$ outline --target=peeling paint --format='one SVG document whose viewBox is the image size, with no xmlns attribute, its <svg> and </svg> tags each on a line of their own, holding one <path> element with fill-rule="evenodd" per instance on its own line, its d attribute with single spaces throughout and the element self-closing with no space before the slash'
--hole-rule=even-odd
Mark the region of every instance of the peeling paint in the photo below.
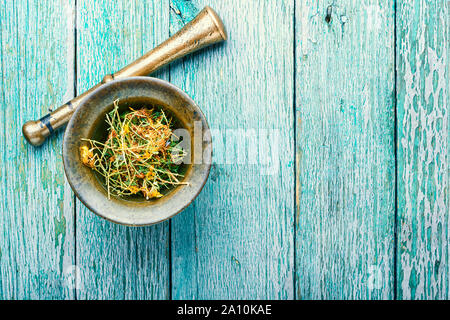
<svg viewBox="0 0 450 320">
<path fill-rule="evenodd" d="M 412 7 L 404 3 L 399 8 L 400 23 L 399 32 L 404 36 L 399 43 L 400 70 L 399 83 L 401 90 L 399 104 L 400 133 L 399 158 L 400 187 L 399 194 L 399 214 L 402 222 L 399 235 L 402 247 L 399 261 L 402 272 L 400 279 L 400 297 L 404 299 L 448 299 L 449 267 L 449 247 L 447 235 L 449 226 L 449 215 L 448 170 L 449 143 L 448 86 L 448 41 L 439 40 L 445 37 L 445 31 L 448 27 L 448 6 L 443 3 L 432 3 L 422 0 Z"/>
</svg>

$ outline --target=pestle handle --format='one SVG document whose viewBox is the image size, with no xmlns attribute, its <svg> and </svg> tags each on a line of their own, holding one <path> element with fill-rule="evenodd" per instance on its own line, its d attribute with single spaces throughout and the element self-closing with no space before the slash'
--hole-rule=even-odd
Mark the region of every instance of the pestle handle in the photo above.
<svg viewBox="0 0 450 320">
<path fill-rule="evenodd" d="M 38 120 L 27 121 L 22 128 L 23 133 L 28 142 L 35 146 L 39 146 L 55 131 L 66 124 L 70 119 L 75 110 L 86 96 L 105 83 L 117 79 L 121 79 L 134 76 L 144 76 L 152 73 L 164 66 L 186 55 L 213 44 L 227 40 L 227 34 L 223 22 L 214 10 L 207 5 L 192 21 L 187 24 L 177 33 L 164 42 L 124 68 L 112 75 L 106 75 L 100 83 Z"/>
</svg>

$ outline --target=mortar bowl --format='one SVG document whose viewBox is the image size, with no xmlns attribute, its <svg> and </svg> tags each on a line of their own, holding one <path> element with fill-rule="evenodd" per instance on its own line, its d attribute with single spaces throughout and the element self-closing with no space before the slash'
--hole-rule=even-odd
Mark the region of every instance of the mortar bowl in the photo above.
<svg viewBox="0 0 450 320">
<path fill-rule="evenodd" d="M 180 89 L 165 81 L 149 77 L 134 77 L 111 81 L 101 86 L 85 98 L 75 111 L 69 122 L 65 132 L 63 144 L 63 160 L 66 177 L 75 194 L 84 205 L 97 215 L 109 221 L 126 226 L 147 226 L 163 222 L 173 217 L 188 207 L 191 203 L 200 193 L 208 178 L 211 166 L 212 154 L 212 141 L 209 126 L 204 115 L 200 109 L 190 97 Z M 175 118 L 178 127 L 186 133 L 184 144 L 190 146 L 184 162 L 185 170 L 183 181 L 189 184 L 178 186 L 171 190 L 161 198 L 147 200 L 143 197 L 130 198 L 108 197 L 107 189 L 96 172 L 82 163 L 80 155 L 80 147 L 88 144 L 84 139 L 91 139 L 98 140 L 107 135 L 106 116 L 113 109 L 115 100 L 119 101 L 120 110 L 139 105 L 156 105 Z"/>
</svg>

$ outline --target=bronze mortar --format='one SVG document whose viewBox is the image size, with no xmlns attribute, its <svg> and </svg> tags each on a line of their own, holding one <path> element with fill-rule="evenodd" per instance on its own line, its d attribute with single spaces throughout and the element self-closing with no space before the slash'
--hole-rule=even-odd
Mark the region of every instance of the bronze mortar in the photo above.
<svg viewBox="0 0 450 320">
<path fill-rule="evenodd" d="M 212 153 L 212 142 L 208 124 L 205 117 L 199 108 L 189 96 L 181 90 L 168 82 L 159 79 L 147 77 L 133 77 L 120 80 L 111 81 L 95 90 L 82 101 L 71 118 L 65 132 L 63 144 L 63 160 L 66 176 L 74 192 L 84 205 L 101 217 L 115 223 L 130 226 L 146 226 L 162 222 L 173 217 L 187 207 L 198 195 L 207 181 L 211 167 Z M 105 132 L 104 125 L 106 114 L 112 110 L 116 99 L 125 105 L 129 103 L 150 103 L 162 107 L 177 118 L 190 137 L 191 152 L 184 179 L 189 185 L 178 186 L 163 197 L 157 200 L 133 199 L 125 199 L 114 197 L 108 198 L 107 190 L 93 170 L 87 167 L 81 162 L 79 148 L 87 143 L 81 139 L 94 139 Z"/>
</svg>

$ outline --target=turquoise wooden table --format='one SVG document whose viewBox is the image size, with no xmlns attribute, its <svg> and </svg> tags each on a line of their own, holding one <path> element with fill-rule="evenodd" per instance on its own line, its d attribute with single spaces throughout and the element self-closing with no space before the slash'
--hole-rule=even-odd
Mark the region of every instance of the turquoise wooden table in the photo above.
<svg viewBox="0 0 450 320">
<path fill-rule="evenodd" d="M 234 0 L 136 0 L 38 0 L 18 1 L 0 0 L 0 106 L 0 182 L 0 299 L 345 299 L 448 299 L 450 283 L 449 238 L 449 1 L 443 0 Z M 208 184 L 195 202 L 175 219 L 157 226 L 135 229 L 111 224 L 90 213 L 74 196 L 64 176 L 61 156 L 62 130 L 38 149 L 26 144 L 20 129 L 26 120 L 36 119 L 100 81 L 104 75 L 115 72 L 176 32 L 208 3 L 222 16 L 229 33 L 229 42 L 193 54 L 155 74 L 188 92 L 203 110 L 213 130 L 215 159 Z M 259 157 L 255 163 L 239 162 L 240 148 L 251 154 L 255 149 Z M 252 141 L 250 132 L 256 132 L 259 142 Z"/>
</svg>

